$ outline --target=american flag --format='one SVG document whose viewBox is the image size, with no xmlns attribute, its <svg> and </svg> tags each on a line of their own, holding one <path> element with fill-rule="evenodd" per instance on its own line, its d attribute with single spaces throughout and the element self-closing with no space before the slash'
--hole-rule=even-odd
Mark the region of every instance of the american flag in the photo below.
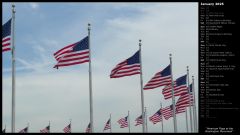
<svg viewBox="0 0 240 135">
<path fill-rule="evenodd" d="M 50 131 L 50 125 L 45 128 L 41 130 L 40 129 L 40 133 L 49 133 Z"/>
<path fill-rule="evenodd" d="M 164 108 L 161 108 L 160 110 L 166 120 L 167 120 L 172 117 L 173 117 L 173 105 L 171 105 Z"/>
<path fill-rule="evenodd" d="M 110 120 L 111 119 L 109 119 L 106 124 L 104 128 L 104 130 L 106 130 L 111 129 Z"/>
<path fill-rule="evenodd" d="M 70 124 L 63 129 L 64 133 L 71 133 L 71 124 Z"/>
<path fill-rule="evenodd" d="M 155 124 L 162 121 L 162 114 L 160 110 L 158 110 L 153 116 L 149 117 L 149 120 L 153 122 L 153 124 Z"/>
<path fill-rule="evenodd" d="M 170 66 L 169 64 L 166 68 L 159 72 L 155 74 L 153 78 L 145 85 L 143 89 L 146 90 L 153 89 L 161 86 L 165 86 L 171 84 L 171 73 Z"/>
<path fill-rule="evenodd" d="M 91 129 L 90 127 L 90 123 L 89 123 L 85 131 L 86 133 L 90 133 Z"/>
<path fill-rule="evenodd" d="M 185 93 L 187 93 L 186 77 L 186 75 L 185 75 L 183 76 L 182 76 L 177 79 L 176 80 L 174 83 L 174 96 L 179 96 Z M 165 99 L 173 98 L 172 97 L 172 88 L 171 84 L 166 86 L 165 86 L 162 91 L 162 95 L 163 94 Z"/>
<path fill-rule="evenodd" d="M 11 50 L 11 20 L 13 19 L 9 19 L 2 27 L 2 52 L 9 51 Z"/>
<path fill-rule="evenodd" d="M 190 97 L 189 93 L 184 93 L 186 94 L 182 94 L 179 98 L 177 102 L 175 108 L 176 106 L 176 113 L 180 113 L 185 112 L 187 107 L 189 107 L 190 103 L 189 104 L 190 98 Z"/>
<path fill-rule="evenodd" d="M 118 120 L 119 125 L 120 123 L 120 128 L 123 128 L 128 127 L 128 116 L 125 117 Z"/>
<path fill-rule="evenodd" d="M 28 127 L 25 128 L 19 131 L 19 133 L 27 133 L 28 131 Z"/>
<path fill-rule="evenodd" d="M 134 55 L 120 63 L 111 71 L 110 78 L 118 78 L 126 76 L 132 76 L 130 75 L 140 74 L 140 61 L 139 59 L 140 55 L 138 50 Z"/>
<path fill-rule="evenodd" d="M 142 115 L 138 117 L 137 117 L 135 121 L 136 121 L 135 127 L 136 126 L 137 126 L 141 124 L 143 124 L 143 120 Z"/>
<path fill-rule="evenodd" d="M 55 53 L 54 52 L 54 56 L 58 63 L 54 66 L 54 68 L 58 68 L 58 67 L 74 65 L 79 64 L 80 64 L 91 61 L 90 60 L 89 57 L 89 45 L 88 36 L 86 37 L 80 41 L 76 43 L 69 45 L 61 49 Z"/>
</svg>

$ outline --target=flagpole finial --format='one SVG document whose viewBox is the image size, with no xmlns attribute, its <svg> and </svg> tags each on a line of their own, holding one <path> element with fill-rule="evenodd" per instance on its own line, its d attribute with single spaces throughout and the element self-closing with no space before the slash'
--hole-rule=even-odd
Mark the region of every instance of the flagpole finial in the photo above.
<svg viewBox="0 0 240 135">
<path fill-rule="evenodd" d="M 88 30 L 90 30 L 91 25 L 92 24 L 88 23 Z"/>
<path fill-rule="evenodd" d="M 139 46 L 141 46 L 141 41 L 143 40 L 139 39 Z"/>
<path fill-rule="evenodd" d="M 16 12 L 15 9 L 15 4 L 12 4 L 12 12 L 15 13 Z"/>
</svg>

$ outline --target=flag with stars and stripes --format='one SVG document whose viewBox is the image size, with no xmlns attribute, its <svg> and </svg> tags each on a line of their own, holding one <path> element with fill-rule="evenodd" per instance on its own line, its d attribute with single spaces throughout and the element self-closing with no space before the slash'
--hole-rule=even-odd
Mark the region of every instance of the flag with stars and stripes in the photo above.
<svg viewBox="0 0 240 135">
<path fill-rule="evenodd" d="M 120 123 L 120 128 L 123 128 L 128 127 L 128 116 L 125 117 L 118 120 L 119 125 Z"/>
<path fill-rule="evenodd" d="M 9 19 L 2 27 L 2 52 L 9 51 L 11 50 L 11 25 L 12 19 Z"/>
<path fill-rule="evenodd" d="M 146 90 L 153 89 L 158 87 L 170 85 L 171 83 L 171 71 L 170 66 L 169 64 L 166 68 L 159 72 L 155 74 L 153 78 L 145 85 L 143 89 Z"/>
<path fill-rule="evenodd" d="M 120 63 L 116 65 L 114 69 L 111 71 L 110 78 L 118 78 L 126 76 L 132 76 L 130 75 L 140 74 L 141 71 L 140 70 L 141 66 L 140 68 L 140 53 L 138 50 L 134 55 Z"/>
<path fill-rule="evenodd" d="M 109 119 L 106 124 L 104 128 L 104 130 L 106 130 L 111 129 L 110 120 L 111 119 Z"/>
<path fill-rule="evenodd" d="M 174 83 L 174 96 L 179 96 L 185 93 L 187 93 L 188 88 L 187 90 L 186 77 L 186 75 L 184 75 L 182 76 L 177 79 L 176 80 Z M 164 87 L 162 91 L 162 95 L 163 94 L 165 99 L 173 98 L 172 97 L 172 86 L 171 84 L 169 85 Z"/>
<path fill-rule="evenodd" d="M 59 50 L 55 53 L 54 54 L 55 59 L 57 60 L 57 64 L 53 67 L 58 69 L 59 67 L 68 66 L 79 64 L 80 64 L 91 61 L 90 60 L 89 55 L 89 38 L 88 36 L 86 37 L 80 41 L 76 43 L 69 45 Z"/>
<path fill-rule="evenodd" d="M 143 119 L 142 115 L 140 116 L 135 119 L 136 123 L 135 126 L 137 126 L 141 124 L 143 124 Z"/>
<path fill-rule="evenodd" d="M 158 110 L 155 114 L 150 117 L 149 118 L 150 121 L 154 124 L 155 124 L 162 121 L 162 114 L 160 110 Z"/>
</svg>

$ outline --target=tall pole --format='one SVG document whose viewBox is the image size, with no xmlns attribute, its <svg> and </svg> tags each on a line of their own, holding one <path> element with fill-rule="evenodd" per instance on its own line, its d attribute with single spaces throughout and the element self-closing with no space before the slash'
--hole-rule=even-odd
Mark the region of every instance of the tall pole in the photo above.
<svg viewBox="0 0 240 135">
<path fill-rule="evenodd" d="M 72 120 L 70 118 L 70 133 L 72 133 L 72 126 L 71 122 Z"/>
<path fill-rule="evenodd" d="M 161 112 L 160 111 L 162 119 L 162 125 L 161 123 L 162 129 L 162 134 L 164 132 L 163 125 L 163 116 Z M 160 103 L 160 108 L 161 106 L 160 110 L 162 110 L 162 103 Z"/>
<path fill-rule="evenodd" d="M 50 132 L 50 120 L 49 122 L 49 134 Z"/>
<path fill-rule="evenodd" d="M 185 111 L 186 117 L 186 130 L 188 133 L 188 117 L 187 108 L 184 108 L 187 110 Z"/>
<path fill-rule="evenodd" d="M 15 28 L 15 13 L 16 13 L 15 9 L 15 5 L 13 3 L 12 6 L 12 125 L 11 129 L 12 133 L 15 133 L 15 32 L 14 34 Z"/>
<path fill-rule="evenodd" d="M 110 133 L 112 133 L 112 125 L 111 120 L 112 122 L 111 116 L 111 112 L 110 114 Z"/>
<path fill-rule="evenodd" d="M 145 117 L 146 128 L 145 132 L 146 130 L 146 134 L 148 132 L 147 119 L 147 110 L 145 106 L 145 113 L 144 111 Z"/>
<path fill-rule="evenodd" d="M 28 121 L 27 126 L 27 133 L 29 133 L 29 125 L 30 125 Z"/>
<path fill-rule="evenodd" d="M 93 103 L 92 98 L 92 78 L 91 63 L 91 54 L 90 39 L 90 29 L 91 31 L 90 26 L 90 22 L 88 25 L 88 36 L 89 50 L 89 94 L 90 98 L 89 96 L 90 104 L 90 132 L 92 133 L 94 132 L 93 121 L 93 105 L 92 101 Z"/>
<path fill-rule="evenodd" d="M 170 53 L 169 57 L 170 55 L 170 60 L 171 74 L 171 78 L 172 92 L 172 98 L 173 112 L 173 119 L 174 129 L 174 133 L 178 132 L 177 131 L 177 127 L 176 116 L 175 110 L 176 112 L 175 107 L 175 103 L 174 88 L 173 76 L 172 69 L 172 56 Z"/>
<path fill-rule="evenodd" d="M 193 96 L 193 99 L 194 97 L 193 102 L 193 108 L 194 106 L 193 113 L 194 111 L 193 115 L 194 113 L 195 125 L 195 132 L 197 132 L 198 131 L 197 126 L 198 128 L 197 124 L 198 126 L 197 120 L 196 107 L 196 101 L 195 94 L 195 90 L 194 86 L 195 88 L 194 84 L 195 86 L 194 81 L 194 76 L 192 76 L 192 90 L 193 94 L 192 92 Z"/>
<path fill-rule="evenodd" d="M 141 38 L 139 41 L 139 53 L 140 67 L 140 79 L 141 93 L 141 98 L 142 112 L 143 121 L 142 128 L 143 134 L 145 131 L 145 125 L 146 127 L 145 122 L 144 107 L 144 100 L 143 87 L 143 83 L 142 70 L 142 66 L 141 51 L 141 44 L 142 46 L 141 42 Z"/>
<path fill-rule="evenodd" d="M 130 132 L 130 119 L 129 110 L 128 112 L 128 122 L 129 134 Z"/>
<path fill-rule="evenodd" d="M 192 107 L 192 102 L 190 99 L 189 103 L 190 101 L 189 111 L 190 109 L 190 126 L 191 132 L 193 132 L 193 128 L 192 117 L 192 110 L 191 105 Z M 187 86 L 188 89 L 188 93 L 190 93 L 190 89 L 189 78 L 189 69 L 187 65 L 187 82 L 188 86 L 187 84 L 188 88 Z M 190 94 L 188 95 L 190 96 Z M 191 97 L 189 97 L 189 98 L 190 98 Z"/>
</svg>

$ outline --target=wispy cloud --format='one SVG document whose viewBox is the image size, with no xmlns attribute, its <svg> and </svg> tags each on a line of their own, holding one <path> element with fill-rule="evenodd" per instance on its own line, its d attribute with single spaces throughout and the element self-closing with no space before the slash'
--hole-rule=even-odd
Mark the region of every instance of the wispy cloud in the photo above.
<svg viewBox="0 0 240 135">
<path fill-rule="evenodd" d="M 30 5 L 29 6 L 33 9 L 38 9 L 39 8 L 39 4 L 38 3 L 34 3 L 32 2 L 28 4 Z"/>
</svg>

